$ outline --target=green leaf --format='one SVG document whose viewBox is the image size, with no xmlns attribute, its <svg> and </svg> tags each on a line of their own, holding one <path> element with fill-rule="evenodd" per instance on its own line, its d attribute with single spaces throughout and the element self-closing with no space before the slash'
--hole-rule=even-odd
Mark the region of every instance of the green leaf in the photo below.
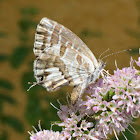
<svg viewBox="0 0 140 140">
<path fill-rule="evenodd" d="M 27 120 L 30 124 L 34 124 L 39 121 L 37 120 L 40 120 L 41 108 L 41 107 L 40 103 L 39 98 L 31 96 L 31 93 L 30 96 L 28 96 L 27 104 L 25 116 Z"/>
<path fill-rule="evenodd" d="M 125 130 L 125 132 L 123 132 L 127 139 L 130 140 L 136 140 L 136 135 L 135 135 L 130 132 L 128 131 L 130 130 Z M 118 137 L 119 140 L 121 140 L 125 139 L 123 135 L 120 134 Z M 116 140 L 116 138 L 114 137 L 110 140 Z M 131 129 L 130 127 L 129 129 Z M 133 131 L 132 129 L 131 131 Z"/>
<path fill-rule="evenodd" d="M 1 115 L 2 114 L 3 114 L 4 105 L 1 101 L 0 104 L 0 117 Z"/>
<path fill-rule="evenodd" d="M 19 24 L 20 29 L 24 32 L 28 31 L 30 27 L 31 23 L 31 20 L 27 19 L 29 18 L 25 18 L 21 20 L 20 20 L 18 24 Z"/>
<path fill-rule="evenodd" d="M 1 122 L 4 124 L 6 124 L 16 130 L 17 132 L 22 133 L 24 132 L 24 127 L 20 120 L 19 120 L 13 116 L 1 116 Z"/>
<path fill-rule="evenodd" d="M 30 28 L 35 27 L 36 29 L 37 24 L 38 23 L 34 22 L 29 18 L 22 18 L 24 19 L 20 20 L 18 24 L 19 24 L 20 29 L 24 32 L 25 32 L 29 31 Z"/>
<path fill-rule="evenodd" d="M 11 104 L 15 104 L 16 102 L 17 101 L 8 95 L 0 94 L 0 102 L 7 102 Z"/>
<path fill-rule="evenodd" d="M 29 7 L 27 8 L 22 8 L 21 10 L 21 14 L 25 16 L 33 16 L 39 13 L 39 9 L 33 7 Z"/>
<path fill-rule="evenodd" d="M 38 23 L 34 21 L 31 22 L 31 27 L 36 28 L 38 24 Z"/>
<path fill-rule="evenodd" d="M 103 96 L 103 100 L 108 101 L 109 97 L 109 90 L 105 95 L 101 95 Z"/>
<path fill-rule="evenodd" d="M 6 131 L 4 131 L 0 133 L 0 140 L 8 140 L 8 135 Z"/>
<path fill-rule="evenodd" d="M 40 114 L 43 120 L 48 120 L 53 122 L 58 121 L 60 120 L 58 116 L 59 115 L 55 115 L 57 114 L 57 110 L 54 108 L 49 104 L 50 107 L 46 108 L 47 109 L 42 109 L 41 114 Z M 49 112 L 49 113 L 48 114 L 48 112 Z"/>
<path fill-rule="evenodd" d="M 10 81 L 2 79 L 0 79 L 0 87 L 5 89 L 12 90 L 13 90 L 14 87 L 12 83 L 10 83 Z"/>
<path fill-rule="evenodd" d="M 4 54 L 0 54 L 0 62 L 8 60 L 9 56 L 8 56 Z"/>
<path fill-rule="evenodd" d="M 0 38 L 3 38 L 7 36 L 7 33 L 6 33 L 2 31 L 0 31 Z"/>
<path fill-rule="evenodd" d="M 30 49 L 26 47 L 21 47 L 23 46 L 15 48 L 11 56 L 10 63 L 11 61 L 11 66 L 14 68 L 19 68 L 21 66 L 28 55 L 30 51 Z"/>
<path fill-rule="evenodd" d="M 26 109 L 25 116 L 27 120 L 30 124 L 34 124 L 40 120 L 41 109 L 39 92 L 41 87 L 38 86 L 38 85 L 30 89 L 30 91 L 27 91 L 27 89 L 31 86 L 27 83 L 30 82 L 35 81 L 33 74 L 33 71 L 29 71 L 31 72 L 27 72 L 23 74 L 22 79 L 22 86 L 24 90 L 28 93 L 27 96 L 28 100 L 27 98 L 27 104 Z"/>
<path fill-rule="evenodd" d="M 41 121 L 42 119 L 44 123 L 45 122 L 47 121 L 47 124 L 45 123 L 44 127 L 47 127 L 45 128 L 50 129 L 51 122 L 52 123 L 53 123 L 57 121 L 60 121 L 60 119 L 57 114 L 57 110 L 52 106 L 51 106 L 49 101 L 46 100 L 48 105 L 48 106 L 45 107 L 47 108 L 41 108 L 41 114 L 40 112 Z M 52 98 L 51 103 L 53 101 L 54 106 L 55 106 L 59 108 L 59 103 L 58 105 L 57 99 L 55 99 L 53 100 Z M 60 129 L 61 131 L 61 128 L 57 126 L 54 127 L 53 125 L 53 130 L 59 131 Z"/>
</svg>

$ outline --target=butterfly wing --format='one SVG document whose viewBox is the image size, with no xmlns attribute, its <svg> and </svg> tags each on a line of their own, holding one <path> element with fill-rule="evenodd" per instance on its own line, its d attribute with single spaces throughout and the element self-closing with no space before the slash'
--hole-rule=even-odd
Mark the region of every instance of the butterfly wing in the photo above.
<svg viewBox="0 0 140 140">
<path fill-rule="evenodd" d="M 75 86 L 74 90 L 73 90 L 71 98 L 74 103 L 77 98 L 78 98 L 79 94 L 83 94 L 82 93 L 86 87 L 90 80 L 91 76 L 91 72 L 94 71 L 97 61 L 93 54 L 92 53 L 84 43 L 73 33 L 69 30 L 63 26 L 53 21 L 46 18 L 43 18 L 40 22 L 40 23 L 37 27 L 36 35 L 35 36 L 34 51 L 36 58 L 34 62 L 34 74 L 37 81 L 38 82 L 44 86 L 48 91 L 53 91 L 59 88 L 64 85 L 68 85 Z"/>
</svg>

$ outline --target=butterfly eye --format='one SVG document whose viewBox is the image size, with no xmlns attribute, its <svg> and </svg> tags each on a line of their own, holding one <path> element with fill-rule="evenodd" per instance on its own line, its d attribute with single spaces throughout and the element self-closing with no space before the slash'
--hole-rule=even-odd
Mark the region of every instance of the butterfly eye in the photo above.
<svg viewBox="0 0 140 140">
<path fill-rule="evenodd" d="M 43 81 L 43 76 L 41 76 L 40 81 Z"/>
</svg>

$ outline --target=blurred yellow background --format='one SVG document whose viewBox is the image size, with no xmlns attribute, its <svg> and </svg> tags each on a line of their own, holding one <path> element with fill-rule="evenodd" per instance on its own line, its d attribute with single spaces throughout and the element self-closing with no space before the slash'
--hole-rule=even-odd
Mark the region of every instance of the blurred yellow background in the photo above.
<svg viewBox="0 0 140 140">
<path fill-rule="evenodd" d="M 124 52 L 107 58 L 107 64 L 106 68 L 112 73 L 115 68 L 115 58 L 117 61 L 119 69 L 130 65 L 129 64 L 130 56 L 136 59 L 138 58 L 138 50 L 140 43 L 140 1 L 138 0 L 130 1 L 132 0 L 65 0 L 41 0 L 37 1 L 33 0 L 0 0 L 0 89 L 0 140 L 25 140 L 29 139 L 29 134 L 26 132 L 33 130 L 32 125 L 37 127 L 38 121 L 41 120 L 42 128 L 46 129 L 50 129 L 50 122 L 53 121 L 59 120 L 56 114 L 57 111 L 50 104 L 50 102 L 59 107 L 57 100 L 58 99 L 66 104 L 66 93 L 69 91 L 65 88 L 63 88 L 53 94 L 46 91 L 43 87 L 37 86 L 33 88 L 27 93 L 28 86 L 27 81 L 35 81 L 33 74 L 33 69 L 32 67 L 35 57 L 33 53 L 34 35 L 36 30 L 36 26 L 43 17 L 47 17 L 67 27 L 75 33 L 84 41 L 94 54 L 98 58 L 101 53 L 110 48 L 108 54 L 113 52 L 120 51 L 125 49 L 132 48 L 132 53 Z M 134 126 L 138 133 L 137 135 L 127 134 L 126 133 L 128 140 L 140 140 L 140 126 L 137 122 Z"/>
</svg>

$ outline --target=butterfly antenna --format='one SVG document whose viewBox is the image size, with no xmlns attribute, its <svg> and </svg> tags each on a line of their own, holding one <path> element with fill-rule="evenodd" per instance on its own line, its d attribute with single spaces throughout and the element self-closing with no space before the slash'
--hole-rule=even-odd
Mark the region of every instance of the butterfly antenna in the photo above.
<svg viewBox="0 0 140 140">
<path fill-rule="evenodd" d="M 28 91 L 33 87 L 38 84 L 36 83 L 35 83 L 29 87 L 27 91 Z M 28 82 L 28 84 L 31 84 L 31 82 Z"/>
<path fill-rule="evenodd" d="M 108 51 L 109 51 L 109 47 L 107 50 L 102 53 L 99 57 L 99 59 L 100 59 L 102 55 Z"/>
<path fill-rule="evenodd" d="M 33 84 L 28 88 L 27 92 L 28 91 L 33 87 L 41 83 L 43 83 L 43 81 L 38 81 L 40 82 L 28 82 L 28 84 Z"/>
<path fill-rule="evenodd" d="M 127 51 L 132 51 L 132 49 L 127 49 L 125 50 L 120 51 L 113 53 L 112 53 L 103 57 L 101 60 L 102 60 L 107 57 L 115 54 L 121 53 Z"/>
</svg>

